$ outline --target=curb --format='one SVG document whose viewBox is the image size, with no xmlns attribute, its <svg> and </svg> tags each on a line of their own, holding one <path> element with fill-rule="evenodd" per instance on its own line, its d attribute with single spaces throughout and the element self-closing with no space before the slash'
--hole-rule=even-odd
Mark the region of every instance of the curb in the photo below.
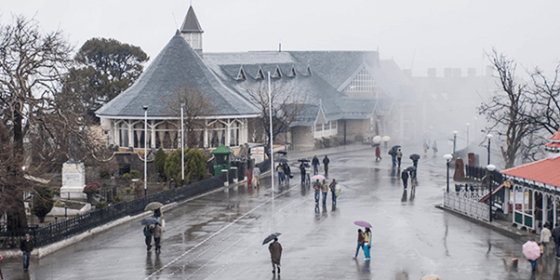
<svg viewBox="0 0 560 280">
<path fill-rule="evenodd" d="M 516 230 L 516 231 L 507 228 L 495 223 L 490 223 L 476 219 L 474 218 L 459 212 L 457 212 L 441 205 L 437 204 L 435 207 L 442 210 L 470 221 L 477 224 L 493 230 L 512 239 L 523 240 L 532 235 L 535 236 L 535 240 L 537 238 L 536 235 L 528 232 L 524 233 Z"/>
</svg>

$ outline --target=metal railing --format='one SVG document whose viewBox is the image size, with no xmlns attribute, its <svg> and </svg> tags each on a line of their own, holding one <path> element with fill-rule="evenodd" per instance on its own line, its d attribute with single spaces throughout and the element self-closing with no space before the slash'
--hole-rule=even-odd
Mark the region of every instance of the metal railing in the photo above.
<svg viewBox="0 0 560 280">
<path fill-rule="evenodd" d="M 144 208 L 148 203 L 156 201 L 166 204 L 174 202 L 178 202 L 215 189 L 219 188 L 223 186 L 223 181 L 221 177 L 213 177 L 208 179 L 193 183 L 181 188 L 176 188 L 160 192 L 128 202 L 124 201 L 99 209 L 85 213 L 85 214 L 43 227 L 28 228 L 28 229 L 16 231 L 8 231 L 5 227 L 0 229 L 0 249 L 13 249 L 17 248 L 20 241 L 26 233 L 31 235 L 36 247 L 48 245 L 87 231 L 110 222 L 126 216 L 136 215 L 144 212 Z"/>
<path fill-rule="evenodd" d="M 444 193 L 444 206 L 454 211 L 459 212 L 472 217 L 479 220 L 485 221 L 489 221 L 489 207 L 487 204 L 481 203 L 465 197 L 458 196 L 454 193 L 450 192 L 451 193 Z"/>
<path fill-rule="evenodd" d="M 485 167 L 481 167 L 475 166 L 465 165 L 465 178 L 476 180 L 482 180 L 486 174 L 487 171 Z M 499 170 L 495 170 L 491 172 L 491 176 L 492 180 L 495 184 L 499 185 L 503 183 L 503 176 Z"/>
</svg>

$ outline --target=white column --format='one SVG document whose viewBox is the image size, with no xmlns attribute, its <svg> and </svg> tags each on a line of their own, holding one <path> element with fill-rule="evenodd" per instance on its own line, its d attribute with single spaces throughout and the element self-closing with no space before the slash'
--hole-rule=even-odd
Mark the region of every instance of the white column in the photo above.
<svg viewBox="0 0 560 280">
<path fill-rule="evenodd" d="M 231 137 L 231 132 L 230 130 L 231 126 L 231 122 L 229 119 L 227 120 L 226 129 L 225 146 L 228 146 L 229 148 Z"/>
<path fill-rule="evenodd" d="M 516 208 L 516 198 L 517 186 L 515 186 L 512 184 L 513 197 L 512 214 L 512 223 L 516 224 L 515 223 Z"/>
<path fill-rule="evenodd" d="M 525 187 L 522 187 L 523 194 L 522 197 L 522 207 L 521 211 L 522 217 L 522 226 L 526 225 L 525 224 L 525 203 L 526 205 L 525 200 L 525 191 L 526 191 Z"/>
<path fill-rule="evenodd" d="M 531 195 L 531 201 L 532 201 L 531 205 L 531 209 L 532 221 L 532 229 L 535 230 L 536 228 L 535 223 L 536 225 L 536 218 L 534 213 L 535 207 L 535 192 L 536 191 L 532 190 Z"/>
<path fill-rule="evenodd" d="M 203 143 L 204 147 L 204 148 L 208 148 L 209 147 L 208 134 L 208 128 L 206 123 L 203 130 L 203 132 L 204 138 L 203 136 L 204 144 Z"/>
<path fill-rule="evenodd" d="M 149 126 L 149 130 L 151 135 L 151 143 L 150 147 L 155 149 L 156 147 L 156 126 L 152 120 L 152 125 Z"/>
<path fill-rule="evenodd" d="M 559 198 L 555 196 L 553 199 L 553 217 L 552 226 L 555 227 L 556 227 L 557 219 L 557 198 Z"/>
<path fill-rule="evenodd" d="M 542 219 L 543 227 L 546 222 L 547 222 L 548 218 L 548 203 L 547 194 L 545 193 L 543 193 L 542 196 L 543 197 L 542 202 L 542 215 L 543 217 Z"/>
<path fill-rule="evenodd" d="M 129 122 L 127 120 L 128 130 L 128 147 L 134 147 L 134 134 L 133 125 Z"/>
</svg>

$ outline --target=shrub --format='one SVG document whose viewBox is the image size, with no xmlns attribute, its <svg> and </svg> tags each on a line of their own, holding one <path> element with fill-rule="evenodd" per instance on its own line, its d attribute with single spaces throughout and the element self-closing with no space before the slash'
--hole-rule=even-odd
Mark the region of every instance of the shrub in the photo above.
<svg viewBox="0 0 560 280">
<path fill-rule="evenodd" d="M 131 170 L 130 173 L 131 178 L 135 179 L 140 178 L 140 171 L 136 170 Z"/>
<path fill-rule="evenodd" d="M 130 193 L 132 189 L 130 187 L 126 187 L 125 190 L 127 193 L 127 194 L 131 194 Z"/>
<path fill-rule="evenodd" d="M 53 194 L 52 190 L 48 187 L 40 187 L 38 190 L 38 195 L 34 198 L 32 211 L 34 215 L 38 217 L 41 223 L 43 223 L 46 216 L 52 209 L 54 205 Z"/>
<path fill-rule="evenodd" d="M 96 209 L 101 209 L 107 206 L 107 203 L 105 202 L 98 202 L 96 205 Z"/>
<path fill-rule="evenodd" d="M 123 200 L 120 196 L 116 195 L 118 196 L 114 196 L 112 199 L 114 203 L 117 203 L 123 201 Z"/>
<path fill-rule="evenodd" d="M 197 149 L 193 148 L 194 149 L 187 149 L 184 151 L 185 167 L 185 183 L 187 183 L 205 178 L 207 172 L 206 169 L 206 165 L 207 159 L 203 152 Z M 181 182 L 181 149 L 177 149 L 166 159 L 165 166 L 165 173 L 168 178 L 173 178 L 177 182 Z"/>
<path fill-rule="evenodd" d="M 95 193 L 100 190 L 101 186 L 96 180 L 95 182 L 91 182 L 85 187 L 83 192 L 88 193 L 86 194 L 91 194 Z"/>
<path fill-rule="evenodd" d="M 126 173 L 122 175 L 122 179 L 124 179 L 128 181 L 129 181 L 133 178 L 132 177 L 130 173 Z"/>
<path fill-rule="evenodd" d="M 111 174 L 107 169 L 103 169 L 99 171 L 99 174 L 100 178 L 105 179 L 109 179 L 111 175 Z"/>
<path fill-rule="evenodd" d="M 164 175 L 165 169 L 165 163 L 167 156 L 167 155 L 163 150 L 161 147 L 156 153 L 154 160 L 154 164 L 157 172 L 163 176 L 166 176 Z"/>
</svg>

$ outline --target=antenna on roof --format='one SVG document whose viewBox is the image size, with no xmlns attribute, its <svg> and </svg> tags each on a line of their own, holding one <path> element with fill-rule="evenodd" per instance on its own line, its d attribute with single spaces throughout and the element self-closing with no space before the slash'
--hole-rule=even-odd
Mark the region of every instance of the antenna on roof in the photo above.
<svg viewBox="0 0 560 280">
<path fill-rule="evenodd" d="M 279 52 L 281 52 L 281 38 L 279 41 Z"/>
<path fill-rule="evenodd" d="M 172 13 L 172 14 L 177 31 L 178 30 L 179 30 L 176 19 L 173 12 Z"/>
</svg>

